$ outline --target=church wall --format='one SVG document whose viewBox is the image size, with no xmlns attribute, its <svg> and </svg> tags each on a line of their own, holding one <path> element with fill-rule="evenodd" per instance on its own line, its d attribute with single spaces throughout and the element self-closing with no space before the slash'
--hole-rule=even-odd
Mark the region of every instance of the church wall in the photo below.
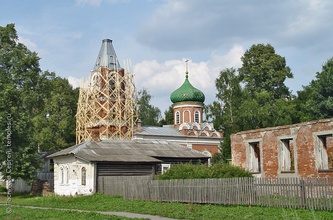
<svg viewBox="0 0 333 220">
<path fill-rule="evenodd" d="M 62 157 L 54 158 L 54 193 L 57 195 L 63 195 L 67 196 L 72 195 L 89 195 L 94 193 L 95 189 L 95 164 L 93 163 L 86 162 L 72 156 L 66 156 Z M 82 186 L 82 168 L 86 168 L 86 184 Z"/>
</svg>

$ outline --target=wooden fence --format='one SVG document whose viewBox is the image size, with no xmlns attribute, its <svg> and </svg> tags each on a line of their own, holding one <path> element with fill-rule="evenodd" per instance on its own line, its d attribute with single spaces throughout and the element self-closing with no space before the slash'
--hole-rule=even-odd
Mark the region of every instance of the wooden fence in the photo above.
<svg viewBox="0 0 333 220">
<path fill-rule="evenodd" d="M 248 205 L 293 208 L 302 208 L 318 210 L 333 210 L 333 178 L 280 178 L 276 179 L 256 178 L 232 178 L 228 179 L 196 179 L 174 180 L 131 181 L 122 182 L 122 184 L 113 184 L 123 188 L 121 190 L 125 199 L 134 200 L 132 199 L 153 201 L 176 202 L 212 204 L 235 205 Z"/>
</svg>

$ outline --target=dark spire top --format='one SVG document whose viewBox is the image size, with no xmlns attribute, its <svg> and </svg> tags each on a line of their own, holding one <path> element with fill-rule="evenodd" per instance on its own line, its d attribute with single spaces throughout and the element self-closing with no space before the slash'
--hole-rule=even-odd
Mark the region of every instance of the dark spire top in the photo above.
<svg viewBox="0 0 333 220">
<path fill-rule="evenodd" d="M 103 41 L 102 39 L 102 43 L 94 68 L 95 71 L 101 67 L 105 67 L 109 69 L 116 70 L 121 68 L 114 49 L 112 44 L 112 40 L 108 39 L 104 39 Z"/>
<path fill-rule="evenodd" d="M 182 101 L 187 101 L 204 102 L 205 100 L 205 96 L 202 91 L 192 86 L 188 79 L 188 60 L 186 60 L 186 68 L 185 81 L 182 85 L 181 87 L 180 87 L 171 94 L 170 98 L 173 103 L 184 102 Z"/>
</svg>

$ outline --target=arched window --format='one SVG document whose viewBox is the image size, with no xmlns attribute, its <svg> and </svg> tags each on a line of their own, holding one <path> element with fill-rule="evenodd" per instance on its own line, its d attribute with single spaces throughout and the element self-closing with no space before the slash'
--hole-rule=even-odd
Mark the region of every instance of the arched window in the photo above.
<svg viewBox="0 0 333 220">
<path fill-rule="evenodd" d="M 200 114 L 198 110 L 196 110 L 194 114 L 195 122 L 200 123 Z"/>
<path fill-rule="evenodd" d="M 60 169 L 60 183 L 63 184 L 64 182 L 64 171 L 62 167 Z"/>
<path fill-rule="evenodd" d="M 176 124 L 180 124 L 180 114 L 178 110 L 176 113 L 175 119 L 176 121 L 175 125 Z"/>
<path fill-rule="evenodd" d="M 81 185 L 84 185 L 85 187 L 86 183 L 86 169 L 84 166 L 81 170 Z"/>
<path fill-rule="evenodd" d="M 67 166 L 65 169 L 65 183 L 68 184 L 69 182 L 69 169 Z"/>
</svg>

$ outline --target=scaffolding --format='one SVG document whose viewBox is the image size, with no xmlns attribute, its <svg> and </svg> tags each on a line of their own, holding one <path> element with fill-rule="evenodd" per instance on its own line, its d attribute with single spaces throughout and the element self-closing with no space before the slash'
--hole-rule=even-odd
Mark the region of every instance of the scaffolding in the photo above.
<svg viewBox="0 0 333 220">
<path fill-rule="evenodd" d="M 92 71 L 89 78 L 85 83 L 81 83 L 78 102 L 76 118 L 76 144 L 92 139 L 91 130 L 93 128 L 98 128 L 101 140 L 107 140 L 111 139 L 118 140 L 127 140 L 133 138 L 134 128 L 135 121 L 137 117 L 136 107 L 137 103 L 136 90 L 134 83 L 133 75 L 127 69 L 110 69 L 106 67 L 100 67 Z M 127 67 L 129 66 L 127 62 Z"/>
</svg>

